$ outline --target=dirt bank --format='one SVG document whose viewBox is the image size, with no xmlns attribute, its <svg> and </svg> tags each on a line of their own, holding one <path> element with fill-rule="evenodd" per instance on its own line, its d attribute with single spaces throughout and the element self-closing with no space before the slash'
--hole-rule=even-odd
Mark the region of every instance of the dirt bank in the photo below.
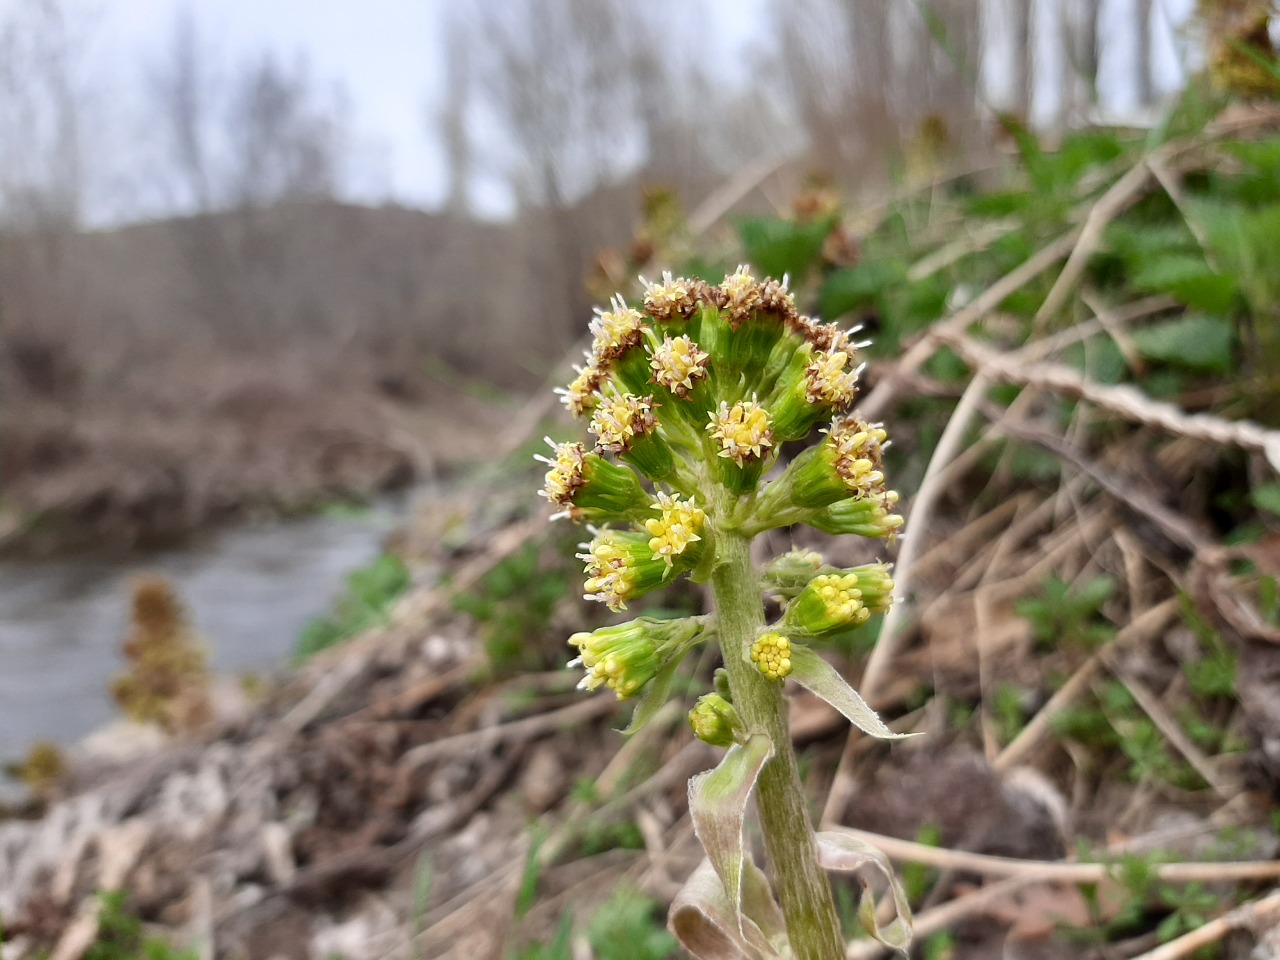
<svg viewBox="0 0 1280 960">
<path fill-rule="evenodd" d="M 258 510 L 294 512 L 337 500 L 358 500 L 438 474 L 477 456 L 503 416 L 502 409 L 412 370 L 302 363 L 283 355 L 199 357 L 189 354 L 167 359 L 108 390 L 25 391 L 0 408 L 0 475 L 5 479 L 0 507 L 0 551 L 42 553 L 88 545 L 123 549 L 172 542 L 208 524 Z M 40 358 L 28 358 L 27 367 L 38 366 Z"/>
</svg>

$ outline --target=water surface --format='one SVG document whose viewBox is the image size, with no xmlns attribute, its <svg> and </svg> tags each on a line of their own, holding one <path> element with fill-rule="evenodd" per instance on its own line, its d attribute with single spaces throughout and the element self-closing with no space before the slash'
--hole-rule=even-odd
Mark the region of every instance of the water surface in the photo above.
<svg viewBox="0 0 1280 960">
<path fill-rule="evenodd" d="M 181 548 L 123 559 L 82 557 L 49 561 L 0 561 L 0 762 L 21 756 L 32 740 L 39 738 L 69 744 L 117 716 L 107 691 L 112 677 L 122 669 L 120 645 L 128 630 L 131 578 L 144 573 L 161 573 L 172 580 L 195 626 L 207 644 L 213 668 L 220 672 L 267 672 L 286 664 L 300 630 L 312 617 L 325 613 L 343 590 L 345 575 L 374 558 L 397 517 L 397 508 L 386 503 L 368 511 L 338 516 L 323 515 L 266 522 L 219 531 Z"/>
</svg>

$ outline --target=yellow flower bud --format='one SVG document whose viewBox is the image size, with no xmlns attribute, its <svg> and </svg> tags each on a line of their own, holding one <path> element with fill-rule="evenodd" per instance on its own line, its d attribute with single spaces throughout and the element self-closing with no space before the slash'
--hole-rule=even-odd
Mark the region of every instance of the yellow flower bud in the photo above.
<svg viewBox="0 0 1280 960">
<path fill-rule="evenodd" d="M 767 632 L 759 637 L 754 643 L 750 652 L 750 659 L 765 677 L 772 680 L 779 680 L 786 677 L 791 671 L 791 645 L 788 637 L 776 632 Z"/>
</svg>

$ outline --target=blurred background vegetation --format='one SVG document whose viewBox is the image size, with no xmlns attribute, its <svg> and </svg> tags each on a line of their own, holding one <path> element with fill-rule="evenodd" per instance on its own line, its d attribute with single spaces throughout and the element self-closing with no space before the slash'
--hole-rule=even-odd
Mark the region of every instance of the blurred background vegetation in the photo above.
<svg viewBox="0 0 1280 960">
<path fill-rule="evenodd" d="M 1051 136 L 1093 121 L 1145 122 L 1206 58 L 1205 27 L 1180 0 L 884 3 L 874 0 L 654 3 L 524 0 L 498 5 L 428 5 L 429 17 L 272 9 L 276 40 L 256 46 L 226 28 L 257 13 L 194 3 L 123 9 L 72 0 L 10 0 L 0 10 L 0 375 L 0 542 L 46 544 L 95 538 L 131 544 L 179 534 L 258 502 L 293 508 L 400 485 L 477 452 L 455 415 L 496 423 L 484 401 L 542 383 L 580 332 L 589 307 L 634 278 L 700 250 L 725 249 L 717 228 L 735 215 L 782 212 L 805 183 L 865 199 L 949 169 L 991 168 L 1012 145 L 1001 111 Z M 381 172 L 409 147 L 376 129 L 377 96 L 352 97 L 350 77 L 321 73 L 326 53 L 293 18 L 329 18 L 338 48 L 349 31 L 370 30 L 369 60 L 412 22 L 435 79 L 418 92 L 424 162 L 409 178 L 434 198 L 426 209 Z M 150 41 L 124 44 L 121 23 L 148 20 Z M 856 234 L 843 255 L 858 257 Z"/>
</svg>

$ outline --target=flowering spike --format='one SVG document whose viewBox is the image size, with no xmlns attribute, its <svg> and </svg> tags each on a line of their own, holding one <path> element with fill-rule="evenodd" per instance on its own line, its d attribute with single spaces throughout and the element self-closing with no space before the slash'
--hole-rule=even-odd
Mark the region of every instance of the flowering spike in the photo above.
<svg viewBox="0 0 1280 960">
<path fill-rule="evenodd" d="M 804 521 L 822 532 L 834 535 L 855 535 L 892 541 L 904 522 L 902 517 L 891 512 L 898 500 L 897 491 L 887 491 L 882 497 L 870 498 L 850 498 L 836 502 L 814 513 L 807 515 Z"/>
<path fill-rule="evenodd" d="M 580 664 L 588 671 L 578 686 L 593 691 L 603 685 L 615 691 L 619 700 L 630 698 L 656 676 L 664 665 L 683 655 L 700 631 L 700 624 L 694 620 L 658 620 L 650 618 L 640 618 L 626 623 L 572 635 L 567 642 L 578 649 L 579 655 L 569 666 Z"/>
<path fill-rule="evenodd" d="M 750 317 L 752 311 L 762 305 L 762 291 L 760 285 L 751 274 L 747 265 L 740 265 L 734 273 L 725 277 L 721 285 L 725 308 L 731 328 L 735 330 Z"/>
<path fill-rule="evenodd" d="M 650 510 L 649 499 L 634 471 L 625 466 L 611 463 L 593 452 L 588 452 L 580 442 L 556 444 L 549 438 L 545 439 L 554 452 L 552 458 L 539 455 L 535 458 L 549 465 L 540 495 L 563 510 L 555 517 L 566 516 L 577 522 L 606 522 L 613 519 L 642 519 Z"/>
<path fill-rule="evenodd" d="M 645 316 L 640 312 L 627 306 L 620 296 L 615 296 L 611 302 L 611 311 L 596 310 L 596 319 L 589 324 L 593 337 L 592 354 L 601 365 L 620 356 L 630 347 L 640 343 Z"/>
<path fill-rule="evenodd" d="M 878 562 L 852 568 L 842 572 L 856 577 L 862 603 L 873 613 L 882 613 L 887 611 L 894 601 L 893 594 L 895 583 L 892 577 L 890 564 Z"/>
<path fill-rule="evenodd" d="M 696 305 L 695 284 L 683 279 L 673 279 L 670 271 L 663 271 L 661 283 L 649 283 L 640 277 L 641 283 L 645 286 L 644 305 L 645 309 L 657 322 L 669 324 L 677 320 L 687 319 Z"/>
<path fill-rule="evenodd" d="M 749 462 L 762 460 L 773 445 L 771 422 L 768 412 L 756 400 L 743 400 L 731 406 L 722 400 L 719 410 L 710 414 L 710 422 L 707 429 L 720 444 L 719 456 L 731 459 L 740 466 L 744 466 Z"/>
<path fill-rule="evenodd" d="M 630 394 L 622 394 L 603 398 L 595 410 L 590 427 L 597 437 L 599 448 L 614 453 L 624 453 L 629 451 L 636 437 L 648 435 L 657 428 L 657 420 L 653 412 L 653 398 L 649 396 L 641 397 Z"/>
<path fill-rule="evenodd" d="M 788 607 L 784 621 L 789 628 L 812 635 L 819 635 L 866 622 L 871 612 L 863 603 L 857 575 L 850 573 L 816 575 Z"/>
<path fill-rule="evenodd" d="M 807 397 L 811 403 L 834 409 L 841 410 L 851 404 L 857 392 L 857 371 L 851 368 L 851 359 L 849 354 L 842 350 L 831 353 L 818 354 L 805 370 L 805 386 Z"/>
<path fill-rule="evenodd" d="M 576 375 L 567 387 L 556 388 L 555 392 L 561 396 L 561 401 L 574 417 L 583 417 L 595 408 L 599 398 L 598 391 L 605 380 L 605 373 L 594 361 L 590 360 L 585 366 L 575 367 Z"/>
<path fill-rule="evenodd" d="M 794 598 L 818 573 L 831 572 L 836 569 L 828 565 L 824 557 L 816 551 L 794 548 L 771 561 L 763 571 L 762 583 L 765 588 L 781 594 L 788 599 Z"/>
<path fill-rule="evenodd" d="M 781 281 L 768 277 L 762 284 L 760 290 L 761 310 L 771 313 L 783 321 L 785 326 L 790 326 L 796 321 L 798 314 L 796 310 L 794 297 L 788 288 L 789 279 L 785 274 Z"/>
<path fill-rule="evenodd" d="M 706 378 L 708 354 L 700 349 L 686 334 L 677 338 L 667 337 L 652 353 L 651 365 L 653 372 L 653 380 L 676 396 L 682 398 L 688 396 L 696 382 Z"/>
<path fill-rule="evenodd" d="M 849 418 L 832 425 L 827 441 L 835 450 L 834 467 L 854 497 L 881 495 L 885 492 L 883 487 L 882 452 L 887 443 L 887 434 L 879 424 L 868 424 L 856 418 Z"/>
<path fill-rule="evenodd" d="M 690 811 L 710 859 L 715 903 L 724 916 L 715 929 L 746 954 L 838 955 L 841 948 L 836 910 L 819 870 L 812 833 L 802 812 L 793 750 L 785 737 L 775 745 L 761 730 L 786 730 L 777 684 L 789 676 L 828 700 L 856 725 L 877 736 L 895 736 L 805 641 L 858 625 L 891 605 L 894 582 L 885 563 L 838 570 L 817 554 L 792 552 L 758 574 L 751 560 L 751 538 L 771 528 L 805 522 L 823 531 L 892 539 L 903 520 L 892 513 L 898 495 L 886 487 L 882 453 L 888 442 L 884 429 L 849 416 L 862 367 L 853 331 L 800 315 L 786 280 L 758 279 L 742 265 L 717 284 L 664 272 L 660 283 L 645 282 L 641 310 L 616 297 L 591 320 L 592 348 L 570 385 L 559 391 L 575 416 L 589 416 L 596 443 L 553 444 L 542 495 L 566 516 L 600 525 L 583 549 L 585 596 L 617 611 L 680 575 L 712 585 L 716 619 L 642 620 L 572 636 L 586 689 L 611 688 L 621 698 L 639 696 L 630 733 L 658 714 L 671 693 L 682 659 L 705 633 L 717 636 L 724 667 L 688 717 L 697 737 L 728 749 L 720 768 L 691 782 Z M 772 861 L 781 869 L 780 908 L 772 903 L 768 885 L 746 855 L 741 827 L 754 784 L 776 750 L 775 778 L 758 805 Z M 777 479 L 761 488 L 762 477 L 785 447 L 831 422 L 826 438 L 797 454 Z M 780 621 L 761 631 L 762 588 L 786 604 Z"/>
<path fill-rule="evenodd" d="M 683 501 L 679 497 L 660 492 L 657 501 L 651 506 L 661 512 L 661 517 L 648 519 L 644 525 L 652 537 L 648 543 L 649 548 L 667 564 L 668 568 L 672 566 L 674 558 L 685 554 L 691 545 L 702 540 L 700 535 L 706 519 L 705 514 L 693 500 Z"/>
</svg>

